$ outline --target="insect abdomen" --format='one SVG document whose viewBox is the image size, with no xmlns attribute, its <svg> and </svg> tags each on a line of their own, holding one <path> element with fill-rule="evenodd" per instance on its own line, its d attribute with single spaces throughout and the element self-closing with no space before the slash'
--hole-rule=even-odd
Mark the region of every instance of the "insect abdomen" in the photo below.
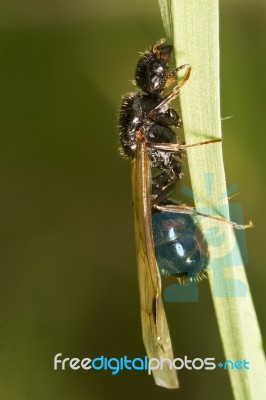
<svg viewBox="0 0 266 400">
<path fill-rule="evenodd" d="M 202 232 L 194 219 L 191 215 L 160 211 L 162 212 L 154 212 L 152 216 L 153 232 L 156 257 L 160 273 L 167 276 L 172 275 L 177 277 L 180 281 L 184 282 L 195 279 L 203 274 L 207 267 L 209 259 L 207 243 Z"/>
</svg>

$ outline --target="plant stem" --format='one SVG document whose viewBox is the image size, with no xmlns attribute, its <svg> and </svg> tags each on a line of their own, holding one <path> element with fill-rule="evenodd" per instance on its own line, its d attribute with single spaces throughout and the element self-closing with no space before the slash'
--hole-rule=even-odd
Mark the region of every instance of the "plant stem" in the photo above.
<svg viewBox="0 0 266 400">
<path fill-rule="evenodd" d="M 225 223 L 216 223 L 207 218 L 200 223 L 204 230 L 208 229 L 214 233 L 210 238 L 210 247 L 211 259 L 209 270 L 210 285 L 216 314 L 226 358 L 233 361 L 242 360 L 249 362 L 249 370 L 245 368 L 242 361 L 242 371 L 233 370 L 230 365 L 227 366 L 232 384 L 235 399 L 240 400 L 250 399 L 255 400 L 266 398 L 266 366 L 260 331 L 241 256 L 232 228 Z M 193 143 L 214 138 L 221 137 L 220 94 L 219 71 L 219 25 L 218 0 L 159 0 L 164 24 L 169 39 L 173 42 L 177 64 L 181 65 L 189 62 L 192 66 L 192 72 L 190 80 L 180 92 L 180 98 L 186 143 Z M 222 145 L 220 143 L 211 145 L 188 149 L 188 159 L 195 204 L 199 211 L 207 209 L 209 214 L 222 214 L 225 218 L 230 218 L 222 153 Z M 214 226 L 220 230 L 216 233 Z M 222 234 L 225 239 L 221 241 Z"/>
</svg>

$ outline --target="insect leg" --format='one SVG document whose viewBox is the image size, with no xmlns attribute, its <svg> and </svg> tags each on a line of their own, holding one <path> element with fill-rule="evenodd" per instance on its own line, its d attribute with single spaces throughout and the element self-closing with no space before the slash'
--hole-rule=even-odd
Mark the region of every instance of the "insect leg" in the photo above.
<svg viewBox="0 0 266 400">
<path fill-rule="evenodd" d="M 167 199 L 172 192 L 175 191 L 180 180 L 180 177 L 178 180 L 178 177 L 174 176 L 167 186 L 164 187 L 157 196 L 154 196 L 154 192 L 153 195 L 152 206 L 155 205 L 159 205 L 162 201 Z"/>
<path fill-rule="evenodd" d="M 180 66 L 175 69 L 169 73 L 167 79 L 165 87 L 168 87 L 172 85 L 176 79 L 176 76 L 179 71 L 187 67 L 188 68 L 190 68 L 190 64 L 184 64 Z"/>
<path fill-rule="evenodd" d="M 147 147 L 157 150 L 163 151 L 178 152 L 183 151 L 181 150 L 186 150 L 187 148 L 194 147 L 202 145 L 216 143 L 216 142 L 220 142 L 224 139 L 220 138 L 216 138 L 209 140 L 191 144 L 173 143 L 158 143 L 148 142 L 146 143 Z"/>
<path fill-rule="evenodd" d="M 161 99 L 160 102 L 149 112 L 153 112 L 161 108 L 165 104 L 170 102 L 176 98 L 179 92 L 179 90 L 188 80 L 190 76 L 191 70 L 191 66 L 189 65 L 187 69 L 186 73 L 183 79 L 173 88 L 171 92 Z"/>
<path fill-rule="evenodd" d="M 201 216 L 209 218 L 218 221 L 224 222 L 236 229 L 243 229 L 250 228 L 254 226 L 252 222 L 250 220 L 249 224 L 245 225 L 238 224 L 227 219 L 223 217 L 210 215 L 199 212 L 193 207 L 188 206 L 184 205 L 177 205 L 173 204 L 169 205 L 165 205 L 153 204 L 153 207 L 158 210 L 163 211 L 169 212 L 189 214 L 195 216 Z"/>
<path fill-rule="evenodd" d="M 152 177 L 152 194 L 156 196 L 162 191 L 165 186 L 168 186 L 169 183 L 172 182 L 173 178 L 173 175 L 172 170 L 168 169 L 169 170 L 164 170 L 161 172 L 157 174 Z"/>
</svg>

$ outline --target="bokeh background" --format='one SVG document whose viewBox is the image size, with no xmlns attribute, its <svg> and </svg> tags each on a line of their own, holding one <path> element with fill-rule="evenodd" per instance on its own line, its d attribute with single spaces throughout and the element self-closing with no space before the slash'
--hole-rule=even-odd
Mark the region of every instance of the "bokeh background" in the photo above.
<svg viewBox="0 0 266 400">
<path fill-rule="evenodd" d="M 141 335 L 131 199 L 130 164 L 119 157 L 117 149 L 117 112 L 122 94 L 130 90 L 138 53 L 165 35 L 156 0 L 94 2 L 82 0 L 25 1 L 5 0 L 1 3 L 0 26 L 0 210 L 1 227 L 0 276 L 0 398 L 7 400 L 133 399 L 137 398 L 170 399 L 232 399 L 228 375 L 223 371 L 180 371 L 181 388 L 178 392 L 167 391 L 155 386 L 152 379 L 142 372 L 121 372 L 113 377 L 110 372 L 53 371 L 53 356 L 60 352 L 66 357 L 93 357 L 101 355 L 108 357 L 141 357 L 145 355 Z M 224 152 L 228 185 L 237 182 L 240 194 L 231 200 L 241 203 L 246 221 L 253 219 L 257 227 L 247 232 L 249 263 L 246 268 L 263 336 L 266 332 L 265 303 L 266 276 L 265 235 L 266 224 L 265 209 L 265 69 L 266 4 L 259 0 L 241 1 L 221 1 L 221 83 L 222 117 L 233 116 L 223 122 Z M 206 280 L 200 286 L 200 299 L 198 303 L 166 304 L 176 356 L 224 358 L 208 284 Z"/>
</svg>

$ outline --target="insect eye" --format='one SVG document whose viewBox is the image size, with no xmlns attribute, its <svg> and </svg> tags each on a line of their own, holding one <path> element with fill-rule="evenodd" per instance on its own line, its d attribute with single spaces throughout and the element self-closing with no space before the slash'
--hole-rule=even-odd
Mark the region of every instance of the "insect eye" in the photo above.
<svg viewBox="0 0 266 400">
<path fill-rule="evenodd" d="M 152 85 L 151 85 L 154 89 L 158 89 L 160 86 L 160 78 L 156 75 L 152 77 L 151 80 Z"/>
<path fill-rule="evenodd" d="M 148 77 L 147 77 L 150 84 L 150 88 L 149 89 L 150 93 L 158 92 L 162 90 L 164 87 L 165 83 L 165 79 L 167 71 L 167 66 L 163 65 L 161 61 L 157 60 L 154 60 L 151 64 L 148 71 Z"/>
<path fill-rule="evenodd" d="M 157 93 L 161 92 L 165 85 L 166 77 L 168 70 L 168 65 L 163 61 L 159 59 L 153 54 L 149 54 L 149 55 L 139 60 L 136 71 L 135 75 L 135 79 L 138 86 L 146 93 L 150 94 Z"/>
</svg>

